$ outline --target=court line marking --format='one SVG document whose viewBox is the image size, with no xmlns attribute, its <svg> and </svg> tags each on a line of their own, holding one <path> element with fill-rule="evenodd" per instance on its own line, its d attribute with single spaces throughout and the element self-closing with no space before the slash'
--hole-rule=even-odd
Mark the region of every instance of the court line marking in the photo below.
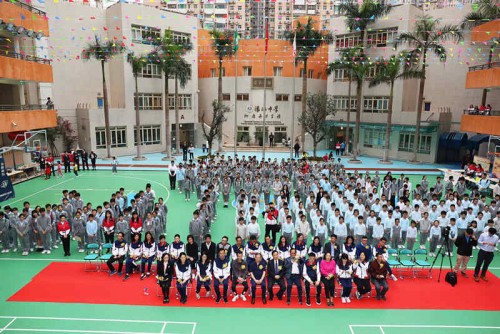
<svg viewBox="0 0 500 334">
<path fill-rule="evenodd" d="M 82 333 L 103 334 L 159 334 L 156 332 L 133 332 L 109 331 L 87 330 L 73 330 L 67 329 L 69 330 L 61 329 L 43 329 L 23 328 L 17 328 L 13 329 L 6 329 L 6 331 L 16 331 L 39 332 L 43 332 L 47 333 L 47 332 L 51 333 L 55 332 L 60 333 Z"/>
<path fill-rule="evenodd" d="M 164 334 L 165 329 L 167 325 L 167 322 L 164 322 L 161 330 L 160 334 Z"/>
<path fill-rule="evenodd" d="M 382 327 L 383 326 L 379 326 L 379 328 L 382 334 L 385 334 L 385 332 Z"/>
<path fill-rule="evenodd" d="M 180 324 L 193 325 L 197 322 L 189 322 L 167 321 L 145 320 L 119 319 L 100 318 L 72 318 L 50 317 L 40 317 L 18 316 L 15 317 L 11 316 L 0 316 L 1 319 L 6 319 L 14 318 L 19 319 L 50 320 L 57 320 L 78 321 L 82 321 L 80 320 L 99 322 L 97 321 L 112 322 L 116 322 L 139 323 L 149 323 L 164 324 L 165 322 L 168 324 Z"/>
<path fill-rule="evenodd" d="M 70 178 L 55 184 L 49 187 L 43 189 L 31 194 L 20 199 L 16 199 L 8 205 L 12 206 L 12 204 L 19 202 L 21 202 L 29 198 L 37 195 L 43 192 L 53 188 L 62 184 L 66 182 L 68 182 L 74 179 L 75 178 Z"/>
<path fill-rule="evenodd" d="M 359 327 L 369 328 L 371 327 L 380 328 L 384 327 L 389 328 L 455 328 L 476 329 L 499 329 L 500 331 L 500 327 L 496 326 L 470 326 L 448 325 L 349 325 L 350 328 Z M 354 333 L 353 329 L 351 332 Z"/>
<path fill-rule="evenodd" d="M 5 326 L 1 329 L 0 328 L 0 333 L 2 333 L 15 321 L 16 321 L 17 318 L 16 317 L 12 317 L 14 318 Z M 8 318 L 13 318 L 11 317 L 5 317 Z"/>
<path fill-rule="evenodd" d="M 193 325 L 192 334 L 195 334 L 197 323 L 193 323 Z"/>
</svg>

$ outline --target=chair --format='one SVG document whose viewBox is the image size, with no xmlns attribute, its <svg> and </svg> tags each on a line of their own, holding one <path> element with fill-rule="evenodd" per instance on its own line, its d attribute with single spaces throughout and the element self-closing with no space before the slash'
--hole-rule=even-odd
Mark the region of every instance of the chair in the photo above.
<svg viewBox="0 0 500 334">
<path fill-rule="evenodd" d="M 414 251 L 414 259 L 416 266 L 417 267 L 421 269 L 419 270 L 414 269 L 414 273 L 415 277 L 419 277 L 432 278 L 431 270 L 426 270 L 431 267 L 431 265 L 428 261 L 427 254 L 427 250 L 418 249 Z"/>
<path fill-rule="evenodd" d="M 102 245 L 102 254 L 99 258 L 99 259 L 101 263 L 101 267 L 110 259 L 112 255 L 111 250 L 113 246 L 111 243 L 106 243 Z M 106 249 L 107 252 L 109 249 L 110 253 L 104 254 Z"/>
<path fill-rule="evenodd" d="M 389 256 L 387 260 L 388 265 L 390 266 L 394 273 L 395 274 L 400 271 L 401 265 L 401 264 L 397 259 L 398 254 L 397 249 L 395 249 L 391 248 L 387 250 Z"/>
<path fill-rule="evenodd" d="M 95 272 L 100 270 L 100 266 L 98 261 L 96 260 L 98 259 L 100 254 L 99 251 L 99 245 L 95 243 L 91 243 L 86 245 L 86 255 L 84 258 L 84 271 L 87 272 Z M 91 269 L 92 267 L 92 263 L 93 261 L 97 261 L 96 262 L 93 269 Z"/>
<path fill-rule="evenodd" d="M 415 266 L 415 262 L 411 260 L 412 252 L 411 250 L 405 249 L 401 249 L 399 252 L 399 261 L 401 265 L 401 272 L 400 271 L 401 276 L 399 277 L 403 278 L 406 277 L 414 278 L 414 274 L 413 270 Z M 411 258 L 409 259 L 405 259 L 401 257 L 403 256 L 408 256 Z M 406 270 L 402 270 L 404 268 L 408 269 Z M 406 271 L 406 275 L 405 277 L 405 273 Z"/>
</svg>

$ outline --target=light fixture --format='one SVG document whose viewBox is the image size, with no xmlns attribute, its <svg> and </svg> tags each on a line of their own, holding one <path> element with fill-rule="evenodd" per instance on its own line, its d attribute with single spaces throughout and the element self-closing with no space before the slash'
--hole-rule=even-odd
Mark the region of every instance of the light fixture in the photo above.
<svg viewBox="0 0 500 334">
<path fill-rule="evenodd" d="M 40 33 L 37 33 L 35 37 L 37 37 L 35 38 L 39 40 L 44 36 L 42 32 L 38 32 Z"/>
<path fill-rule="evenodd" d="M 30 29 L 31 30 L 26 30 L 25 33 L 28 37 L 32 37 L 34 35 L 34 31 Z"/>
<path fill-rule="evenodd" d="M 17 123 L 15 123 L 12 119 L 11 124 L 13 127 L 17 127 Z"/>
<path fill-rule="evenodd" d="M 25 28 L 21 26 L 16 28 L 18 29 L 16 30 L 17 34 L 22 34 L 25 30 Z"/>
<path fill-rule="evenodd" d="M 7 30 L 12 32 L 13 31 L 15 26 L 13 25 L 15 24 L 10 23 L 8 24 L 7 24 L 6 28 Z"/>
</svg>

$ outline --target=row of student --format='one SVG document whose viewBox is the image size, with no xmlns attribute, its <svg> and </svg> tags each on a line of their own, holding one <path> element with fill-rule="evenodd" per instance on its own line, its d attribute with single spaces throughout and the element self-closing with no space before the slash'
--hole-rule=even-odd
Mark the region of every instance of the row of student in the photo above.
<svg viewBox="0 0 500 334">
<path fill-rule="evenodd" d="M 377 293 L 376 299 L 384 299 L 388 288 L 386 278 L 388 274 L 388 265 L 381 253 L 370 263 L 363 252 L 358 259 L 352 262 L 347 254 L 342 254 L 336 261 L 328 251 L 321 260 L 313 253 L 309 253 L 306 260 L 301 257 L 294 248 L 290 250 L 290 256 L 285 259 L 280 258 L 277 250 L 272 251 L 270 260 L 264 260 L 261 254 L 256 254 L 252 261 L 245 260 L 243 252 L 237 251 L 231 261 L 231 256 L 223 249 L 219 250 L 217 257 L 212 262 L 204 252 L 198 262 L 183 251 L 176 257 L 167 252 L 161 253 L 158 247 L 158 254 L 153 251 L 153 241 L 151 235 L 147 233 L 141 252 L 137 251 L 140 238 L 137 234 L 129 250 L 121 232 L 113 246 L 113 255 L 107 263 L 110 269 L 110 276 L 117 274 L 121 276 L 122 265 L 126 263 L 125 281 L 138 266 L 137 261 L 141 261 L 141 279 L 149 276 L 152 262 L 157 258 L 157 278 L 164 296 L 163 303 L 169 303 L 170 288 L 175 276 L 181 304 L 187 303 L 187 286 L 194 279 L 196 286 L 196 296 L 199 300 L 202 287 L 209 294 L 213 288 L 218 304 L 222 298 L 226 304 L 228 300 L 229 281 L 231 280 L 231 290 L 234 296 L 232 301 L 239 299 L 246 301 L 246 294 L 249 289 L 248 278 L 250 279 L 251 303 L 255 303 L 257 286 L 261 286 L 262 302 L 267 304 L 266 293 L 272 302 L 274 296 L 273 286 L 278 285 L 277 299 L 282 300 L 286 290 L 287 303 L 290 304 L 293 285 L 297 288 L 299 304 L 302 304 L 302 281 L 304 281 L 307 307 L 311 305 L 311 286 L 315 286 L 317 304 L 321 305 L 321 290 L 323 284 L 328 307 L 334 305 L 335 283 L 337 279 L 342 289 L 342 303 L 349 303 L 354 279 L 358 289 L 356 295 L 358 300 L 371 291 L 370 279 L 374 285 Z M 114 261 L 119 263 L 117 271 L 113 265 Z M 236 291 L 240 284 L 243 288 L 241 292 Z M 165 243 L 163 237 L 159 244 Z M 222 295 L 219 287 L 222 286 Z"/>
</svg>

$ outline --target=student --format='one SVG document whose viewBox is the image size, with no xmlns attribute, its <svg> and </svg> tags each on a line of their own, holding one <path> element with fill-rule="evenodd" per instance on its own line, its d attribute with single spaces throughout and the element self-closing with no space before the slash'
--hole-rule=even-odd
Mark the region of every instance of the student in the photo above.
<svg viewBox="0 0 500 334">
<path fill-rule="evenodd" d="M 205 288 L 207 298 L 210 294 L 211 288 L 210 288 L 212 277 L 212 265 L 208 258 L 206 254 L 202 254 L 200 260 L 196 264 L 196 298 L 200 300 L 200 293 L 202 286 Z"/>
<path fill-rule="evenodd" d="M 430 242 L 429 253 L 430 251 L 429 257 L 435 257 L 436 253 L 435 255 L 436 248 L 438 244 L 441 239 L 441 229 L 439 225 L 439 221 L 435 220 L 430 230 Z"/>
<path fill-rule="evenodd" d="M 124 215 L 119 213 L 118 220 L 115 225 L 115 233 L 123 233 L 124 235 L 124 239 L 127 244 L 129 244 L 131 240 L 130 239 L 130 230 L 129 223 L 124 219 Z"/>
<path fill-rule="evenodd" d="M 15 226 L 15 230 L 18 238 L 19 240 L 19 244 L 22 251 L 22 255 L 25 256 L 29 255 L 30 247 L 29 235 L 30 227 L 28 222 L 25 218 L 24 214 L 20 214 Z"/>
<path fill-rule="evenodd" d="M 70 234 L 71 229 L 69 223 L 66 219 L 66 215 L 60 215 L 59 219 L 60 219 L 57 225 L 57 230 L 60 236 L 61 241 L 63 246 L 64 254 L 64 256 L 70 256 L 70 239 L 71 241 Z"/>
<path fill-rule="evenodd" d="M 245 224 L 245 220 L 243 217 L 239 217 L 238 219 L 238 223 L 236 226 L 235 236 L 238 237 L 239 237 L 243 240 L 245 240 L 247 237 L 248 232 L 247 231 L 247 227 Z"/>
<path fill-rule="evenodd" d="M 163 303 L 165 304 L 169 303 L 169 297 L 170 289 L 172 281 L 174 274 L 174 266 L 170 259 L 169 254 L 165 253 L 162 257 L 160 262 L 158 264 L 157 269 L 158 283 L 162 289 L 163 297 Z"/>
<path fill-rule="evenodd" d="M 117 161 L 115 156 L 113 156 L 111 165 L 112 167 L 112 173 L 114 174 L 118 173 L 117 172 L 118 161 Z M 94 164 L 92 162 L 93 168 L 95 170 Z"/>
<path fill-rule="evenodd" d="M 450 222 L 449 241 L 448 240 L 449 251 L 446 255 L 450 257 L 453 256 L 453 246 L 458 236 L 458 230 L 456 224 L 456 219 L 451 217 Z"/>
<path fill-rule="evenodd" d="M 136 262 L 140 261 L 142 257 L 142 249 L 143 245 L 140 234 L 137 233 L 132 235 L 132 241 L 129 247 L 129 255 L 126 261 L 126 274 L 123 280 L 125 281 L 129 278 L 133 271 L 138 269 Z M 165 257 L 162 258 L 165 260 Z"/>
<path fill-rule="evenodd" d="M 336 271 L 339 278 L 339 281 L 342 287 L 342 303 L 349 303 L 351 302 L 350 298 L 350 294 L 352 289 L 352 278 L 353 268 L 352 264 L 349 260 L 348 254 L 342 254 L 340 260 L 337 264 Z"/>
<path fill-rule="evenodd" d="M 234 296 L 232 300 L 234 302 L 239 298 L 246 302 L 245 294 L 248 290 L 247 275 L 248 277 L 248 267 L 247 263 L 244 259 L 244 254 L 239 250 L 236 254 L 236 259 L 233 260 L 231 264 L 232 274 L 232 278 L 231 276 L 232 281 L 231 290 Z M 238 284 L 241 284 L 243 287 L 242 293 L 238 294 L 236 289 Z"/>
<path fill-rule="evenodd" d="M 310 294 L 310 289 L 311 285 L 314 285 L 316 289 L 316 304 L 319 305 L 321 304 L 320 295 L 321 297 L 321 277 L 319 265 L 317 261 L 315 253 L 312 252 L 308 254 L 309 257 L 307 262 L 305 262 L 303 269 L 303 275 L 305 287 L 306 295 L 306 305 L 311 307 Z"/>
<path fill-rule="evenodd" d="M 416 240 L 417 234 L 416 222 L 413 220 L 411 221 L 411 225 L 408 229 L 406 237 L 407 244 L 406 248 L 411 251 L 412 251 Z"/>
<path fill-rule="evenodd" d="M 184 190 L 185 197 L 185 201 L 190 201 L 191 192 L 192 184 L 191 178 L 188 176 L 186 176 L 182 185 L 182 189 Z"/>
<path fill-rule="evenodd" d="M 5 216 L 4 212 L 0 211 L 0 243 L 1 241 L 3 247 L 2 252 L 3 253 L 8 253 L 10 250 L 10 242 L 9 227 L 10 227 L 8 219 Z"/>
<path fill-rule="evenodd" d="M 50 242 L 52 225 L 50 216 L 47 215 L 44 208 L 40 208 L 40 216 L 36 220 L 36 230 L 41 239 L 42 244 L 43 248 L 42 254 L 50 254 L 51 252 Z M 3 235 L 1 226 L 1 222 L 4 214 L 0 212 L 0 237 L 4 236 Z M 4 250 L 6 246 L 8 250 L 8 242 L 4 244 Z M 4 234 L 7 235 L 7 233 Z M 5 218 L 4 219 L 6 222 Z"/>
<path fill-rule="evenodd" d="M 78 245 L 78 252 L 82 254 L 85 250 L 84 251 L 85 243 L 85 237 L 86 231 L 85 222 L 83 218 L 81 216 L 81 212 L 82 211 L 78 210 L 75 215 L 74 219 L 73 220 L 73 236 L 76 241 L 77 241 Z"/>
<path fill-rule="evenodd" d="M 214 262 L 213 268 L 214 282 L 214 288 L 216 295 L 216 303 L 219 303 L 221 299 L 221 293 L 220 295 L 219 285 L 223 285 L 223 297 L 224 303 L 228 303 L 227 294 L 229 283 L 229 278 L 231 271 L 231 264 L 229 256 L 226 255 L 224 250 L 222 249 L 218 251 L 218 255 Z"/>
<path fill-rule="evenodd" d="M 373 244 L 374 246 L 378 244 L 380 241 L 380 240 L 384 235 L 384 227 L 382 224 L 382 219 L 379 217 L 376 218 L 376 223 L 373 227 L 373 232 L 372 236 Z"/>
<path fill-rule="evenodd" d="M 144 242 L 142 245 L 142 249 L 141 272 L 141 281 L 145 278 L 150 276 L 151 266 L 156 254 L 156 247 L 155 242 L 153 236 L 150 232 L 147 232 L 145 236 Z M 147 272 L 145 271 L 146 267 L 147 263 Z"/>
<path fill-rule="evenodd" d="M 402 229 L 400 225 L 400 220 L 401 219 L 397 218 L 394 220 L 394 224 L 391 229 L 390 237 L 391 243 L 391 247 L 395 249 L 399 248 L 399 247 L 401 243 Z"/>
<path fill-rule="evenodd" d="M 356 296 L 358 300 L 363 298 L 364 295 L 368 294 L 371 290 L 370 277 L 368 273 L 369 261 L 368 262 L 364 253 L 361 253 L 359 259 L 355 260 L 353 265 L 354 275 L 354 281 L 357 287 Z"/>
<path fill-rule="evenodd" d="M 176 283 L 177 289 L 180 296 L 180 303 L 184 305 L 187 301 L 187 287 L 191 279 L 191 266 L 186 255 L 183 251 L 179 256 L 178 260 L 175 263 L 175 271 L 177 280 Z"/>
<path fill-rule="evenodd" d="M 125 259 L 126 255 L 128 251 L 128 246 L 124 239 L 124 235 L 121 231 L 118 235 L 117 240 L 113 242 L 112 255 L 107 262 L 107 265 L 109 269 L 109 276 L 112 276 L 118 273 L 118 276 L 122 276 L 123 263 Z M 115 269 L 113 265 L 114 262 L 118 262 L 118 270 Z"/>
</svg>

